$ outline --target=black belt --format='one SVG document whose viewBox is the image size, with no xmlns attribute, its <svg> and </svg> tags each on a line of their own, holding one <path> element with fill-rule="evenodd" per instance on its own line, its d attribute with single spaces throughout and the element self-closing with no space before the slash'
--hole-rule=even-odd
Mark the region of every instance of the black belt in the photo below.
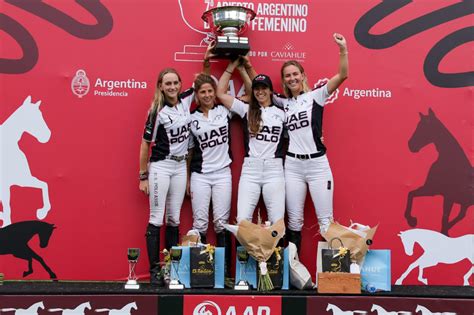
<svg viewBox="0 0 474 315">
<path fill-rule="evenodd" d="M 188 155 L 187 154 L 185 155 L 180 156 L 170 155 L 166 156 L 166 159 L 175 160 L 173 161 L 179 162 L 187 159 Z"/>
<path fill-rule="evenodd" d="M 316 153 L 310 154 L 295 154 L 291 152 L 287 152 L 286 155 L 294 158 L 302 160 L 306 160 L 316 158 L 325 155 L 325 151 L 321 151 Z"/>
</svg>

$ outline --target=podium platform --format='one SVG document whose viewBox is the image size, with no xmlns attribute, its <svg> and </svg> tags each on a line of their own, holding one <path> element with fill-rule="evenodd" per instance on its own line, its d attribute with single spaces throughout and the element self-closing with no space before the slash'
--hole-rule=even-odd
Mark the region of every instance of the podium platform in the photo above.
<svg viewBox="0 0 474 315">
<path fill-rule="evenodd" d="M 319 294 L 314 290 L 301 291 L 296 290 L 273 291 L 264 293 L 253 290 L 245 292 L 228 289 L 195 289 L 173 290 L 153 287 L 146 283 L 140 283 L 140 290 L 124 290 L 124 282 L 71 282 L 61 281 L 55 282 L 43 281 L 6 281 L 0 288 L 0 314 L 15 314 L 16 309 L 30 310 L 31 314 L 47 314 L 65 312 L 81 314 L 119 314 L 170 315 L 205 314 L 209 315 L 246 314 L 264 315 L 343 314 L 397 314 L 411 314 L 472 314 L 474 310 L 474 288 L 469 286 L 393 286 L 391 292 L 380 292 L 371 294 L 349 295 Z"/>
</svg>

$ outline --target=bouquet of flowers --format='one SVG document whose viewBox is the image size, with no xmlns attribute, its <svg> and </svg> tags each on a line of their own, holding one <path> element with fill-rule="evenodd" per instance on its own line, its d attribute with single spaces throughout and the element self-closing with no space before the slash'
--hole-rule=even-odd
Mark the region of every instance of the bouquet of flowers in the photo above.
<svg viewBox="0 0 474 315">
<path fill-rule="evenodd" d="M 240 222 L 238 225 L 226 225 L 226 229 L 233 233 L 242 246 L 245 248 L 249 255 L 253 257 L 258 263 L 260 271 L 258 286 L 258 291 L 268 291 L 273 289 L 273 285 L 267 269 L 267 261 L 275 251 L 278 242 L 285 235 L 285 226 L 282 218 L 273 225 L 265 226 L 257 225 L 245 220 Z"/>
</svg>

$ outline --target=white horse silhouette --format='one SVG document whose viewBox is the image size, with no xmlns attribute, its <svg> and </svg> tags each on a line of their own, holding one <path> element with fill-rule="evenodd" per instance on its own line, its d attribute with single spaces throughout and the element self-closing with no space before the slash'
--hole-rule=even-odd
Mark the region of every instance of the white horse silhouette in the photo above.
<svg viewBox="0 0 474 315">
<path fill-rule="evenodd" d="M 428 267 L 435 266 L 440 263 L 453 264 L 458 262 L 464 259 L 468 259 L 474 265 L 474 259 L 473 255 L 474 249 L 474 234 L 468 234 L 460 237 L 452 238 L 435 231 L 423 229 L 412 229 L 400 233 L 400 235 L 406 254 L 412 256 L 415 242 L 423 248 L 424 252 L 417 260 L 413 262 L 395 283 L 397 285 L 401 285 L 403 281 L 411 271 L 417 267 L 419 268 L 418 280 L 426 285 L 428 284 L 427 278 L 423 278 L 423 269 Z M 464 285 L 469 285 L 468 278 L 472 275 L 474 268 L 471 268 L 464 276 Z"/>
<path fill-rule="evenodd" d="M 421 305 L 417 305 L 416 312 L 416 313 L 421 312 L 421 315 L 455 315 L 458 313 L 450 312 L 431 312 L 430 310 L 425 307 Z"/>
<path fill-rule="evenodd" d="M 326 311 L 330 311 L 330 309 L 333 313 L 333 315 L 346 315 L 363 314 L 367 314 L 367 312 L 365 311 L 355 310 L 357 311 L 345 311 L 341 310 L 338 306 L 334 305 L 335 304 L 328 303 L 326 310 Z"/>
<path fill-rule="evenodd" d="M 3 212 L 0 212 L 0 218 L 3 222 L 3 228 L 11 223 L 10 192 L 10 186 L 17 185 L 23 187 L 30 187 L 42 189 L 43 207 L 37 210 L 37 218 L 41 220 L 45 218 L 51 207 L 48 194 L 48 184 L 38 179 L 31 174 L 27 158 L 18 145 L 18 143 L 24 132 L 28 133 L 35 137 L 41 143 L 45 143 L 50 140 L 51 132 L 47 125 L 39 108 L 41 101 L 34 103 L 31 102 L 31 96 L 28 96 L 23 103 L 0 127 L 0 155 L 1 159 L 0 180 L 0 201 L 3 205 Z"/>
<path fill-rule="evenodd" d="M 121 309 L 110 309 L 104 308 L 100 309 L 96 309 L 95 312 L 110 312 L 107 314 L 112 315 L 131 315 L 131 309 L 136 310 L 138 309 L 136 302 L 133 302 L 126 305 Z"/>
<path fill-rule="evenodd" d="M 86 302 L 77 306 L 76 308 L 72 309 L 67 309 L 57 308 L 49 309 L 48 312 L 55 312 L 62 311 L 62 315 L 85 315 L 85 309 L 91 310 L 91 306 L 90 302 Z"/>
<path fill-rule="evenodd" d="M 377 314 L 380 315 L 398 315 L 399 312 L 403 312 L 404 311 L 387 311 L 382 307 L 376 304 L 373 304 L 371 310 L 371 312 L 377 311 Z M 411 312 L 405 312 L 406 313 L 410 313 L 411 315 Z"/>
<path fill-rule="evenodd" d="M 4 312 L 15 311 L 14 315 L 38 315 L 38 309 L 44 309 L 44 305 L 42 301 L 35 303 L 28 308 L 27 309 L 23 309 L 19 308 L 20 309 L 12 308 L 4 308 L 0 309 L 0 311 Z"/>
</svg>

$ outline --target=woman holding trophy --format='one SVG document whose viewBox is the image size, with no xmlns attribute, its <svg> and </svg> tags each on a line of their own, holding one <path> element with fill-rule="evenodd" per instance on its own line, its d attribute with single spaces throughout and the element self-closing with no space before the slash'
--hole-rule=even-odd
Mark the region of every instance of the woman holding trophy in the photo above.
<svg viewBox="0 0 474 315">
<path fill-rule="evenodd" d="M 232 162 L 230 150 L 230 132 L 229 128 L 230 118 L 230 113 L 228 109 L 220 104 L 216 104 L 216 83 L 210 75 L 202 73 L 197 76 L 194 82 L 195 98 L 198 107 L 191 115 L 191 133 L 192 137 L 189 161 L 190 178 L 188 192 L 191 197 L 193 216 L 193 229 L 199 231 L 202 243 L 207 243 L 207 234 L 209 219 L 209 206 L 212 199 L 214 229 L 216 233 L 217 247 L 225 247 L 226 277 L 230 277 L 231 249 L 231 239 L 229 233 L 223 226 L 228 223 L 230 214 L 232 183 L 230 164 Z"/>
<path fill-rule="evenodd" d="M 217 96 L 228 109 L 243 118 L 245 153 L 245 158 L 239 183 L 238 198 L 237 221 L 247 220 L 252 221 L 253 213 L 262 193 L 267 210 L 269 220 L 273 223 L 284 217 L 285 205 L 285 185 L 282 159 L 284 114 L 283 110 L 275 106 L 272 101 L 273 87 L 271 80 L 268 76 L 261 74 L 256 76 L 252 81 L 249 104 L 244 102 L 232 96 L 227 94 L 227 87 L 233 72 L 241 60 L 237 59 L 229 64 L 219 80 L 217 91 Z"/>
<path fill-rule="evenodd" d="M 286 197 L 286 201 L 288 216 L 288 229 L 286 233 L 288 241 L 294 242 L 299 250 L 301 242 L 301 232 L 304 220 L 304 206 L 308 185 L 315 209 L 321 233 L 325 233 L 333 219 L 333 191 L 334 187 L 332 174 L 326 154 L 326 148 L 321 140 L 323 111 L 326 100 L 348 77 L 348 55 L 346 39 L 341 34 L 332 35 L 339 48 L 339 71 L 324 86 L 309 90 L 306 75 L 302 66 L 299 62 L 292 60 L 285 62 L 281 69 L 281 78 L 285 96 L 274 95 L 274 100 L 277 105 L 285 110 L 286 122 L 289 138 L 289 145 L 285 161 Z"/>
<path fill-rule="evenodd" d="M 187 180 L 187 166 L 186 162 L 188 154 L 191 121 L 190 116 L 190 107 L 194 97 L 194 91 L 193 87 L 181 93 L 182 81 L 177 71 L 171 68 L 166 68 L 159 74 L 152 103 L 148 115 L 140 148 L 139 167 L 139 189 L 149 196 L 150 214 L 149 221 L 146 232 L 146 241 L 150 267 L 150 281 L 152 285 L 163 285 L 160 264 L 160 229 L 163 225 L 166 207 L 166 214 L 165 247 L 168 249 L 178 244 L 179 236 L 180 212 L 186 190 Z M 204 64 L 204 72 L 209 72 L 209 60 L 210 48 L 207 49 Z"/>
</svg>

